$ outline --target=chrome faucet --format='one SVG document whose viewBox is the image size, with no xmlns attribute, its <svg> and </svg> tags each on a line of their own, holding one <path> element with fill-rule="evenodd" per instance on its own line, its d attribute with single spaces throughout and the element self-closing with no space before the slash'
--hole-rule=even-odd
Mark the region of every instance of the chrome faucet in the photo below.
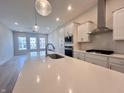
<svg viewBox="0 0 124 93">
<path fill-rule="evenodd" d="M 46 51 L 46 56 L 48 56 L 48 46 L 51 45 L 53 49 L 54 50 L 50 50 L 54 52 L 55 52 L 55 47 L 52 43 L 48 43 L 46 46 L 46 50 L 45 53 Z"/>
</svg>

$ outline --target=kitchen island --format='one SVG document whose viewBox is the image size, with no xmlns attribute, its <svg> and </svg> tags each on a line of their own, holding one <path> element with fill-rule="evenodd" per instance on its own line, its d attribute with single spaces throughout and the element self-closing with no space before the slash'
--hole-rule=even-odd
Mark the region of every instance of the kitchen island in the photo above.
<svg viewBox="0 0 124 93">
<path fill-rule="evenodd" d="M 29 54 L 29 56 L 26 61 L 23 68 L 20 73 L 15 86 L 12 93 L 124 93 L 124 74 L 114 71 L 107 69 L 106 68 L 91 64 L 87 62 L 76 59 L 69 57 L 65 56 L 64 58 L 58 59 L 52 59 L 49 57 L 45 57 L 44 55 L 40 56 L 39 55 L 31 56 Z"/>
</svg>

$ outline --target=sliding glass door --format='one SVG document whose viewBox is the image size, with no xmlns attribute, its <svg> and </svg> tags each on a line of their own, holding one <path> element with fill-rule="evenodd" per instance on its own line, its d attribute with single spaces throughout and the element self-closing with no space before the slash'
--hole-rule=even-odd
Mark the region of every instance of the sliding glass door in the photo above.
<svg viewBox="0 0 124 93">
<path fill-rule="evenodd" d="M 27 54 L 26 53 L 34 51 L 39 52 L 45 50 L 47 42 L 48 37 L 49 36 L 40 34 L 32 33 L 24 33 L 14 32 L 13 36 L 14 38 L 14 51 L 15 55 L 23 54 Z"/>
<path fill-rule="evenodd" d="M 30 37 L 30 50 L 37 50 L 37 38 L 35 37 Z"/>
<path fill-rule="evenodd" d="M 40 48 L 41 50 L 45 50 L 46 46 L 46 39 L 44 38 L 39 38 L 39 42 Z"/>
</svg>

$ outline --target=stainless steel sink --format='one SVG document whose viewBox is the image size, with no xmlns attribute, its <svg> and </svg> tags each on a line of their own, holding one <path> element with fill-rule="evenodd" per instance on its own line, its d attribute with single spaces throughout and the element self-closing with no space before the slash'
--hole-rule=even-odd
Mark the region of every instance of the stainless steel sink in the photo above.
<svg viewBox="0 0 124 93">
<path fill-rule="evenodd" d="M 47 55 L 53 59 L 58 59 L 63 58 L 65 57 L 58 54 L 49 54 Z"/>
</svg>

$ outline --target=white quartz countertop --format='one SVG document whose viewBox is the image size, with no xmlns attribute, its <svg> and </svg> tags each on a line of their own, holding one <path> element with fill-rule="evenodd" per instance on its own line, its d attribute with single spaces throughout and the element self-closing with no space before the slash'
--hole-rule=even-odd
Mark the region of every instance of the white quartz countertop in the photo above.
<svg viewBox="0 0 124 93">
<path fill-rule="evenodd" d="M 60 59 L 51 59 L 50 57 L 40 56 L 35 55 L 34 57 L 30 55 L 25 63 L 23 68 L 18 78 L 15 86 L 12 93 L 124 93 L 124 74 L 114 71 L 95 65 L 91 64 L 87 62 L 81 61 L 73 58 L 67 57 Z"/>
<path fill-rule="evenodd" d="M 124 59 L 124 54 L 119 54 L 115 53 L 110 55 L 108 55 L 97 53 L 88 52 L 81 50 L 75 50 L 73 51 L 86 53 L 92 54 L 105 56 L 110 57 L 119 58 Z"/>
</svg>

